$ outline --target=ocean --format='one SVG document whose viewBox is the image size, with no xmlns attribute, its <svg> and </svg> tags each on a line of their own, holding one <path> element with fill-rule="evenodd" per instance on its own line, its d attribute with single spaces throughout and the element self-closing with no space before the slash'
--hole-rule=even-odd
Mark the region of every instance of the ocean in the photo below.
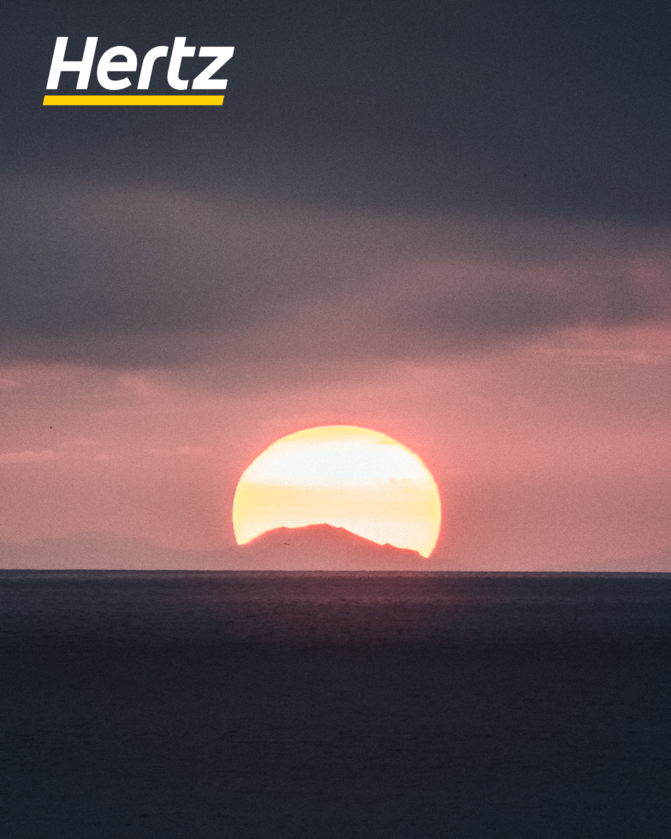
<svg viewBox="0 0 671 839">
<path fill-rule="evenodd" d="M 639 839 L 671 838 L 671 574 L 537 574 L 2 571 L 0 575 L 0 839 L 275 839 Z"/>
</svg>

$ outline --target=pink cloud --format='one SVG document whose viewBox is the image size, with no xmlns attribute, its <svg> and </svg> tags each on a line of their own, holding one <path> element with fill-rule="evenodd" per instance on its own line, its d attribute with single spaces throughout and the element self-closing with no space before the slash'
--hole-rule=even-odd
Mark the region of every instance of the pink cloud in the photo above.
<svg viewBox="0 0 671 839">
<path fill-rule="evenodd" d="M 210 450 L 205 448 L 195 447 L 189 445 L 172 448 L 149 448 L 148 451 L 153 455 L 162 456 L 199 457 L 210 453 Z"/>
<path fill-rule="evenodd" d="M 9 452 L 0 452 L 0 463 L 10 463 L 17 464 L 30 463 L 53 460 L 61 456 L 60 454 L 51 449 L 46 449 L 37 451 L 33 450 L 29 450 Z"/>
</svg>

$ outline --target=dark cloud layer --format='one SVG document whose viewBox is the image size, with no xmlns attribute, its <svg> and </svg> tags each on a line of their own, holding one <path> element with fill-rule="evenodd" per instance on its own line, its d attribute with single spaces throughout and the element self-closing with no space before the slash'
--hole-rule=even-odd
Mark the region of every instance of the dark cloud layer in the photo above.
<svg viewBox="0 0 671 839">
<path fill-rule="evenodd" d="M 475 347 L 508 339 L 519 339 L 561 328 L 581 326 L 613 327 L 668 320 L 671 310 L 671 270 L 659 265 L 663 279 L 657 288 L 650 288 L 636 276 L 635 258 L 612 263 L 605 256 L 601 263 L 581 263 L 575 260 L 569 265 L 544 264 L 508 266 L 473 266 L 467 276 L 452 284 L 448 277 L 439 287 L 417 295 L 398 313 L 398 324 L 443 338 L 445 348 Z"/>
<path fill-rule="evenodd" d="M 177 365 L 191 361 L 264 360 L 271 365 L 283 357 L 415 356 L 471 351 L 565 327 L 588 325 L 606 327 L 666 320 L 670 314 L 671 245 L 667 231 L 628 226 L 507 219 L 338 213 L 268 202 L 251 205 L 144 186 L 132 188 L 100 182 L 46 180 L 23 176 L 2 183 L 3 229 L 0 256 L 0 348 L 5 359 L 84 361 L 128 365 Z"/>
<path fill-rule="evenodd" d="M 671 19 L 667 4 L 568 0 L 436 3 L 233 0 L 226 3 L 89 3 L 14 6 L 8 11 L 0 62 L 4 86 L 0 196 L 0 352 L 5 359 L 169 366 L 195 361 L 218 363 L 247 359 L 281 364 L 281 359 L 404 357 L 473 351 L 575 325 L 610 327 L 668 319 L 671 196 L 669 83 L 671 79 Z M 88 35 L 98 35 L 101 48 L 124 43 L 141 54 L 180 35 L 195 45 L 229 44 L 235 47 L 224 108 L 41 108 L 55 38 L 65 34 L 76 51 Z"/>
</svg>

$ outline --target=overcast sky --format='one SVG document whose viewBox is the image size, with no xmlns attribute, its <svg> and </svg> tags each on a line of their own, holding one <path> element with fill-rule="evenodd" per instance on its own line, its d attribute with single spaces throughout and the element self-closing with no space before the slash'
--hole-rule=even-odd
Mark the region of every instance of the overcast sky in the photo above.
<svg viewBox="0 0 671 839">
<path fill-rule="evenodd" d="M 527 2 L 266 2 L 110 4 L 95 2 L 23 5 L 3 10 L 0 206 L 0 540 L 21 541 L 93 530 L 147 538 L 169 547 L 218 548 L 231 544 L 230 503 L 240 471 L 273 439 L 312 424 L 349 423 L 377 428 L 417 450 L 437 477 L 445 501 L 446 523 L 437 553 L 444 568 L 647 568 L 671 556 L 671 445 L 669 436 L 671 329 L 671 12 L 667 3 Z M 51 57 L 57 36 L 69 36 L 68 58 L 80 57 L 86 36 L 99 36 L 98 52 L 121 43 L 140 55 L 184 35 L 188 44 L 235 46 L 222 108 L 42 108 Z"/>
</svg>

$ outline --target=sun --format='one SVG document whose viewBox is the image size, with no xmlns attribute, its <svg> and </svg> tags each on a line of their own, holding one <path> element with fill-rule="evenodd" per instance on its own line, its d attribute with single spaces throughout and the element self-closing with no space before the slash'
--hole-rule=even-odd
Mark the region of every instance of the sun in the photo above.
<svg viewBox="0 0 671 839">
<path fill-rule="evenodd" d="M 244 544 L 265 532 L 280 527 L 294 528 L 314 524 L 327 524 L 342 528 L 375 542 L 413 550 L 428 558 L 435 546 L 441 527 L 441 502 L 436 482 L 422 460 L 408 448 L 383 433 L 355 426 L 332 425 L 309 428 L 279 439 L 259 455 L 243 473 L 237 486 L 233 506 L 233 524 L 237 544 Z"/>
</svg>

